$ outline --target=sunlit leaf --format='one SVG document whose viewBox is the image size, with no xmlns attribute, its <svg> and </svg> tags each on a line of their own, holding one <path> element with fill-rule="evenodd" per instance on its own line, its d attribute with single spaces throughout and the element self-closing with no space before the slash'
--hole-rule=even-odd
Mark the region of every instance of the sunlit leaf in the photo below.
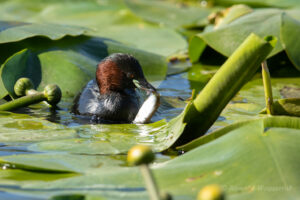
<svg viewBox="0 0 300 200">
<path fill-rule="evenodd" d="M 214 3 L 217 5 L 227 5 L 225 6 L 236 4 L 247 4 L 254 7 L 273 7 L 271 6 L 278 7 L 293 7 L 300 6 L 300 2 L 297 0 L 287 0 L 283 1 L 279 0 L 266 0 L 262 1 L 258 0 L 214 0 Z"/>
<path fill-rule="evenodd" d="M 284 50 L 286 51 L 294 65 L 299 69 L 299 62 L 297 57 L 298 53 L 297 43 L 294 42 L 297 41 L 300 23 L 294 19 L 300 19 L 299 13 L 299 9 L 285 10 L 271 8 L 267 9 L 257 9 L 250 13 L 242 16 L 239 18 L 226 25 L 226 24 L 214 29 L 210 29 L 199 34 L 197 36 L 201 38 L 204 42 L 217 51 L 226 56 L 230 56 L 234 51 L 244 40 L 250 33 L 254 33 L 262 37 L 264 37 L 268 35 L 272 35 L 278 37 L 278 42 L 275 47 L 271 53 L 268 57 L 273 56 Z M 196 53 L 190 52 L 191 55 Z M 190 49 L 194 52 L 196 50 Z"/>
<path fill-rule="evenodd" d="M 1 69 L 1 74 L 3 85 L 0 83 L 0 97 L 4 97 L 7 93 L 14 97 L 13 86 L 18 78 L 23 77 L 27 77 L 31 78 L 40 91 L 48 84 L 54 83 L 60 86 L 63 93 L 63 97 L 74 97 L 88 81 L 94 78 L 97 64 L 102 59 L 112 53 L 121 52 L 131 54 L 137 58 L 141 64 L 146 77 L 151 82 L 156 86 L 165 78 L 167 71 L 167 63 L 166 58 L 158 55 L 131 48 L 107 39 L 99 38 L 82 37 L 80 38 L 68 38 L 57 41 L 45 40 L 41 40 L 37 38 L 33 38 L 28 41 L 24 41 L 15 44 L 11 44 L 12 47 L 21 46 L 26 46 L 32 50 L 26 51 L 22 51 L 11 57 L 4 63 Z"/>
<path fill-rule="evenodd" d="M 206 18 L 210 12 L 208 9 L 201 8 L 200 6 L 190 5 L 181 3 L 177 3 L 165 1 L 164 2 L 156 0 L 125 0 L 126 4 L 134 13 L 148 21 L 153 22 L 158 24 L 162 24 L 176 28 L 180 27 L 189 26 L 194 26 L 201 25 L 205 22 Z"/>
<path fill-rule="evenodd" d="M 298 158 L 300 135 L 300 122 L 299 118 L 287 117 L 267 117 L 233 125 L 213 133 L 207 137 L 214 138 L 191 151 L 183 155 L 169 161 L 152 165 L 155 177 L 161 190 L 169 192 L 176 199 L 194 199 L 200 188 L 212 182 L 218 184 L 223 187 L 226 193 L 226 198 L 243 199 L 247 198 L 252 199 L 272 199 L 280 197 L 282 199 L 288 198 L 291 194 L 297 196 L 300 192 L 296 189 L 300 186 L 299 177 L 299 171 L 297 167 L 300 163 Z M 139 170 L 136 166 L 131 168 L 125 167 L 115 167 L 111 166 L 108 168 L 103 168 L 88 170 L 80 176 L 76 176 L 68 178 L 63 178 L 51 181 L 35 180 L 23 182 L 16 180 L 3 177 L 0 181 L 1 185 L 0 188 L 5 191 L 38 197 L 47 197 L 60 194 L 84 194 L 88 187 L 94 190 L 89 190 L 88 195 L 94 196 L 99 195 L 111 199 L 149 199 Z M 14 164 L 14 156 L 5 158 Z M 12 187 L 8 188 L 2 185 L 7 184 L 20 187 L 22 188 Z M 81 160 L 72 160 L 76 163 L 82 163 Z M 43 174 L 37 171 L 34 176 Z M 6 174 L 4 169 L 0 174 Z M 70 161 L 65 159 L 64 164 Z M 201 140 L 208 140 L 204 138 Z"/>
<path fill-rule="evenodd" d="M 243 16 L 239 18 L 230 23 L 226 26 L 222 26 L 221 28 L 206 32 L 199 35 L 207 44 L 219 52 L 226 56 L 230 56 L 234 51 L 246 38 L 250 33 L 254 33 L 260 36 L 260 37 L 264 37 L 268 35 L 272 35 L 280 39 L 280 20 L 282 11 L 277 9 L 260 9 L 253 12 Z M 273 55 L 283 50 L 283 47 L 279 41 L 270 55 Z"/>
<path fill-rule="evenodd" d="M 14 86 L 17 80 L 22 77 L 30 77 L 36 88 L 38 86 L 41 80 L 41 74 L 40 63 L 38 59 L 36 54 L 30 51 L 24 50 L 23 50 L 11 56 L 3 65 L 2 65 L 0 73 L 1 78 L 0 85 L 0 98 L 2 98 L 8 94 L 12 96 L 12 97 L 16 97 L 15 93 L 14 92 Z"/>
<path fill-rule="evenodd" d="M 50 1 L 46 2 L 42 0 L 28 1 L 17 0 L 15 1 L 7 1 L 1 2 L 0 11 L 1 13 L 0 20 L 7 21 L 18 21 L 28 23 L 46 24 L 44 23 L 61 24 L 56 26 L 66 29 L 70 26 L 79 26 L 88 28 L 88 32 L 86 34 L 98 37 L 107 37 L 121 42 L 132 47 L 164 56 L 168 56 L 187 48 L 187 42 L 178 33 L 171 29 L 148 23 L 136 16 L 125 6 L 123 1 L 118 0 L 104 1 L 88 0 L 90 1 L 70 1 L 66 0 L 62 1 Z M 55 33 L 55 25 L 53 28 L 49 27 L 49 33 L 57 34 Z M 17 35 L 20 33 L 12 33 L 11 36 Z M 36 29 L 32 29 L 33 33 Z"/>
<path fill-rule="evenodd" d="M 36 24 L 20 22 L 6 21 L 0 21 L 0 44 L 3 43 L 13 42 L 22 40 L 28 38 L 37 36 L 48 37 L 48 38 L 53 40 L 57 40 L 69 35 L 70 36 L 76 36 L 84 34 L 86 32 L 87 28 L 78 27 L 74 26 L 70 26 L 54 24 Z"/>
<path fill-rule="evenodd" d="M 35 141 L 46 141 L 59 139 L 57 140 L 76 137 L 76 131 L 71 129 L 66 128 L 65 126 L 49 122 L 50 121 L 40 119 L 26 115 L 10 113 L 11 112 L 0 112 L 0 120 L 1 118 L 0 127 L 0 138 L 1 142 L 6 143 L 21 143 L 30 144 Z"/>
<path fill-rule="evenodd" d="M 300 62 L 299 53 L 300 43 L 298 39 L 297 39 L 300 33 L 300 21 L 298 21 L 292 18 L 285 14 L 282 15 L 281 35 L 281 39 L 284 47 L 287 53 L 287 54 L 295 66 L 300 70 Z"/>
<path fill-rule="evenodd" d="M 300 117 L 300 99 L 298 98 L 290 98 L 288 99 L 280 99 L 273 102 L 275 103 L 272 104 L 274 115 L 282 115 L 295 116 Z M 260 113 L 266 114 L 266 109 L 265 109 Z"/>
<path fill-rule="evenodd" d="M 153 150 L 159 152 L 167 149 L 175 143 L 182 133 L 185 125 L 182 121 L 183 113 L 169 122 L 165 122 L 164 120 L 149 124 L 139 125 L 132 124 L 100 125 L 102 124 L 94 125 L 88 125 L 80 126 L 76 129 L 79 133 L 80 138 L 63 139 L 36 143 L 30 146 L 29 149 L 33 151 L 46 152 L 56 151 L 73 153 L 96 154 L 117 154 L 126 153 L 133 146 L 137 144 L 143 144 L 151 146 Z"/>
</svg>

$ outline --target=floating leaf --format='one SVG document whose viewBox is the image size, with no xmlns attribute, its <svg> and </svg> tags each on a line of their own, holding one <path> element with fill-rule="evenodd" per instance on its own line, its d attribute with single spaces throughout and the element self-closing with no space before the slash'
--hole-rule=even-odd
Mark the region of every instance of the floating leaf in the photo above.
<svg viewBox="0 0 300 200">
<path fill-rule="evenodd" d="M 180 146 L 176 148 L 185 151 L 189 151 L 199 146 L 210 142 L 226 134 L 239 129 L 250 124 L 255 123 L 263 123 L 265 127 L 264 126 L 264 130 L 267 130 L 269 128 L 268 126 L 280 128 L 293 128 L 300 129 L 300 123 L 299 125 L 300 120 L 299 118 L 283 116 L 281 117 L 277 117 L 273 116 L 271 117 L 267 117 L 249 120 L 241 121 L 227 126 L 202 137 L 200 137 L 194 140 L 187 144 Z"/>
<path fill-rule="evenodd" d="M 126 153 L 133 146 L 137 144 L 145 144 L 151 146 L 155 152 L 160 152 L 167 149 L 172 146 L 182 133 L 185 125 L 182 121 L 184 113 L 168 122 L 164 120 L 149 124 L 138 125 L 134 124 L 125 124 L 107 125 L 103 124 L 93 125 L 86 125 L 76 128 L 79 133 L 80 138 L 63 139 L 52 141 L 48 141 L 36 143 L 30 146 L 29 149 L 33 151 L 45 152 L 58 151 L 63 152 L 91 154 L 117 154 Z"/>
<path fill-rule="evenodd" d="M 206 43 L 214 49 L 226 56 L 230 56 L 239 45 L 247 38 L 250 33 L 254 33 L 260 36 L 260 37 L 264 37 L 268 35 L 272 35 L 280 39 L 279 30 L 280 32 L 280 20 L 282 11 L 277 9 L 258 9 L 233 21 L 226 26 L 225 25 L 217 29 L 199 34 L 199 37 L 203 39 Z M 284 49 L 279 41 L 270 55 L 274 55 Z"/>
<path fill-rule="evenodd" d="M 8 112 L 0 112 L 0 141 L 4 143 L 27 143 L 26 145 L 35 141 L 46 141 L 58 139 L 59 140 L 63 139 L 76 137 L 76 130 L 69 129 L 62 125 L 52 123 L 48 121 L 28 116 L 29 115 L 16 114 Z"/>
<path fill-rule="evenodd" d="M 257 0 L 214 0 L 214 3 L 217 5 L 226 5 L 226 6 L 230 5 L 239 4 L 246 4 L 255 7 L 293 7 L 300 6 L 300 4 L 298 0 L 287 0 L 283 1 L 279 0 L 263 0 L 265 1 Z"/>
<path fill-rule="evenodd" d="M 278 38 L 279 42 L 278 42 L 273 50 L 270 54 L 269 57 L 273 56 L 284 50 L 286 51 L 294 65 L 299 69 L 297 58 L 298 52 L 297 43 L 296 43 L 300 25 L 295 19 L 300 19 L 299 15 L 294 13 L 299 13 L 299 10 L 296 9 L 292 10 L 284 10 L 269 8 L 271 9 L 257 9 L 250 13 L 242 16 L 239 18 L 226 25 L 223 25 L 218 28 L 205 31 L 196 36 L 199 37 L 208 45 L 217 51 L 226 56 L 230 56 L 234 51 L 244 40 L 250 33 L 254 33 L 262 37 L 264 37 L 268 35 L 272 35 Z M 192 51 L 190 54 L 194 54 Z"/>
<path fill-rule="evenodd" d="M 141 63 L 144 73 L 148 80 L 152 82 L 156 86 L 165 78 L 167 71 L 167 63 L 164 57 L 125 46 L 109 40 L 100 38 L 81 37 L 83 38 L 68 38 L 57 41 L 41 40 L 37 38 L 33 38 L 28 41 L 21 42 L 20 46 L 26 46 L 32 50 L 22 51 L 11 57 L 4 63 L 1 69 L 1 74 L 3 85 L 0 83 L 0 97 L 4 97 L 7 93 L 14 97 L 13 87 L 16 81 L 21 77 L 27 77 L 33 80 L 36 87 L 41 91 L 48 84 L 54 83 L 60 86 L 63 93 L 63 97 L 74 97 L 88 81 L 94 78 L 97 64 L 103 58 L 112 53 L 119 52 L 129 53 L 136 57 Z M 13 47 L 19 44 L 11 44 Z"/>
<path fill-rule="evenodd" d="M 282 115 L 295 116 L 300 117 L 300 99 L 298 98 L 291 98 L 289 99 L 280 99 L 273 102 L 275 103 L 272 104 L 274 115 Z M 265 109 L 260 113 L 266 114 L 266 109 Z"/>
<path fill-rule="evenodd" d="M 300 70 L 300 62 L 299 53 L 300 43 L 298 39 L 296 39 L 300 34 L 300 21 L 298 21 L 292 18 L 285 14 L 283 14 L 282 17 L 281 31 L 280 33 L 282 42 L 288 56 L 295 66 Z"/>
<path fill-rule="evenodd" d="M 87 29 L 86 28 L 66 25 L 50 24 L 36 24 L 20 22 L 8 21 L 0 21 L 0 44 L 3 43 L 14 42 L 33 37 L 37 36 L 48 37 L 48 38 L 53 40 L 57 40 L 69 35 L 70 36 L 77 36 L 81 35 L 85 33 Z"/>
<path fill-rule="evenodd" d="M 184 4 L 165 1 L 164 2 L 156 0 L 126 0 L 126 5 L 137 15 L 148 21 L 153 22 L 159 24 L 163 24 L 172 27 L 177 28 L 187 26 L 193 26 L 202 25 L 206 20 L 206 18 L 210 12 L 209 10 L 193 5 Z"/>
<path fill-rule="evenodd" d="M 88 27 L 83 30 L 89 29 L 86 34 L 98 37 L 106 37 L 124 43 L 125 45 L 164 56 L 168 56 L 183 50 L 187 49 L 187 42 L 175 31 L 169 28 L 163 27 L 146 22 L 136 16 L 125 6 L 123 1 L 118 0 L 108 1 L 97 1 L 93 0 L 87 1 L 79 1 L 71 2 L 67 0 L 46 2 L 42 0 L 36 0 L 33 2 L 16 0 L 18 1 L 9 1 L 1 2 L 0 11 L 1 15 L 0 20 L 8 21 L 17 21 L 41 24 L 49 23 L 58 24 L 58 28 L 77 26 Z M 55 24 L 53 28 L 49 27 L 49 30 L 44 29 L 50 33 L 56 34 Z M 11 33 L 12 36 L 20 34 L 18 33 Z"/>
<path fill-rule="evenodd" d="M 235 20 L 242 16 L 250 13 L 253 12 L 253 9 L 248 6 L 241 4 L 237 5 L 235 5 L 231 7 L 230 7 L 223 11 L 224 13 L 224 17 L 219 19 L 215 25 L 214 29 L 215 28 L 219 28 L 230 23 Z"/>
<path fill-rule="evenodd" d="M 124 165 L 124 162 L 116 159 L 112 156 L 101 156 L 95 157 L 97 156 L 81 155 L 75 155 L 63 153 L 40 153 L 36 154 L 26 154 L 20 155 L 4 156 L 0 158 L 0 163 L 8 168 L 13 169 L 20 169 L 32 171 L 38 171 L 46 173 L 79 173 L 84 173 L 90 170 L 101 169 L 101 167 L 111 166 Z M 82 164 L 78 164 L 78 160 L 82 160 Z"/>
<path fill-rule="evenodd" d="M 285 199 L 293 195 L 300 195 L 297 189 L 300 185 L 299 178 L 299 171 L 297 167 L 300 163 L 298 158 L 300 135 L 300 119 L 291 117 L 267 117 L 233 125 L 213 133 L 210 137 L 216 137 L 208 142 L 183 155 L 163 163 L 154 164 L 152 168 L 160 189 L 171 193 L 174 198 L 183 199 L 194 199 L 199 189 L 213 181 L 223 187 L 226 193 L 226 198 L 245 199 L 272 199 L 276 198 Z M 101 167 L 99 169 L 87 170 L 83 175 L 49 181 L 30 180 L 23 182 L 2 176 L 0 183 L 1 190 L 37 197 L 48 197 L 61 194 L 87 194 L 93 196 L 99 195 L 111 199 L 149 199 L 138 168 L 119 167 L 109 166 L 109 168 Z M 73 159 L 71 164 L 77 166 L 83 161 Z M 15 156 L 4 157 L 14 163 Z M 70 160 L 62 160 L 65 166 Z M 42 174 L 36 170 L 35 177 Z M 7 173 L 2 169 L 0 176 Z M 5 187 L 5 183 L 15 187 Z M 43 174 L 46 180 L 49 175 Z"/>
<path fill-rule="evenodd" d="M 2 98 L 8 94 L 12 96 L 12 97 L 16 97 L 15 93 L 14 92 L 14 86 L 17 80 L 22 77 L 30 77 L 36 88 L 38 86 L 41 80 L 41 74 L 40 63 L 35 53 L 26 50 L 22 50 L 12 56 L 2 65 L 0 73 L 1 80 L 0 83 L 0 98 Z"/>
<path fill-rule="evenodd" d="M 206 46 L 205 42 L 200 38 L 196 36 L 195 36 L 193 37 L 192 37 L 189 43 L 189 57 L 192 63 L 193 61 L 193 63 L 197 62 L 204 50 Z"/>
</svg>

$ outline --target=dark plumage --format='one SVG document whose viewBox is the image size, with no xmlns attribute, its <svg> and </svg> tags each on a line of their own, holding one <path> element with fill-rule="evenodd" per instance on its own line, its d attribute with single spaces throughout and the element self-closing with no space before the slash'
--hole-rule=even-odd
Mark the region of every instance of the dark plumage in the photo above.
<svg viewBox="0 0 300 200">
<path fill-rule="evenodd" d="M 118 54 L 113 54 L 107 57 L 99 63 L 96 73 L 96 79 L 92 80 L 86 85 L 81 93 L 76 98 L 72 110 L 75 114 L 92 116 L 90 118 L 99 123 L 129 123 L 133 121 L 140 107 L 139 99 L 135 89 L 136 87 L 132 80 L 137 80 L 142 89 L 150 91 L 155 91 L 154 87 L 146 81 L 141 67 L 138 61 L 134 57 L 127 54 L 117 53 Z"/>
</svg>

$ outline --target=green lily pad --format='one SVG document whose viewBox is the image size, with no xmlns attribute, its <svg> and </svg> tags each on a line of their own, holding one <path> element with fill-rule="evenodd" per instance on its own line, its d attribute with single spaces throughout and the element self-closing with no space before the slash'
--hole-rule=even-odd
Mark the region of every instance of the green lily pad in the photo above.
<svg viewBox="0 0 300 200">
<path fill-rule="evenodd" d="M 277 36 L 276 37 L 281 40 L 276 45 L 269 57 L 273 56 L 284 50 L 286 51 L 294 65 L 299 71 L 298 51 L 297 44 L 297 40 L 300 24 L 297 20 L 300 19 L 299 15 L 294 14 L 300 11 L 296 9 L 292 10 L 283 10 L 270 8 L 268 9 L 257 9 L 250 13 L 242 16 L 227 24 L 224 24 L 218 28 L 210 29 L 201 33 L 196 36 L 201 38 L 205 43 L 217 51 L 226 56 L 230 56 L 234 51 L 244 40 L 250 33 L 254 33 L 262 37 L 269 35 Z M 190 52 L 191 55 L 198 54 L 195 52 Z M 196 51 L 197 50 L 189 49 L 192 51 Z M 197 60 L 195 57 L 193 60 Z"/>
<path fill-rule="evenodd" d="M 297 167 L 300 163 L 298 156 L 300 136 L 300 119 L 293 117 L 267 117 L 236 124 L 206 136 L 214 139 L 208 140 L 203 137 L 204 143 L 191 151 L 169 161 L 152 165 L 153 172 L 161 190 L 170 192 L 175 199 L 194 199 L 199 190 L 204 186 L 213 182 L 224 188 L 227 199 L 273 199 L 278 197 L 283 199 L 300 194 L 297 189 L 300 185 L 299 178 L 299 171 Z M 111 199 L 145 199 L 149 199 L 138 168 L 118 167 L 111 166 L 108 168 L 90 169 L 80 176 L 59 179 L 51 181 L 30 181 L 22 182 L 4 177 L 0 181 L 0 190 L 38 197 L 48 197 L 61 194 L 81 194 L 85 196 L 87 188 L 95 188 L 87 193 L 92 196 L 98 195 Z M 13 163 L 14 157 L 4 157 Z M 2 184 L 6 184 L 19 187 L 6 187 Z M 80 160 L 74 160 L 74 164 L 83 162 Z M 42 174 L 36 170 L 35 175 Z M 5 170 L 0 173 L 5 174 Z M 70 162 L 66 160 L 61 162 Z"/>
<path fill-rule="evenodd" d="M 75 96 L 82 88 L 87 82 L 95 77 L 96 68 L 94 67 L 97 65 L 96 61 L 90 59 L 78 53 L 70 51 L 52 51 L 39 54 L 38 57 L 41 63 L 41 81 L 39 85 L 39 89 L 42 90 L 47 84 L 52 83 L 59 85 L 62 91 L 65 96 Z"/>
<path fill-rule="evenodd" d="M 284 128 L 291 128 L 300 129 L 299 125 L 299 121 L 300 119 L 295 117 L 289 117 L 285 116 L 279 117 L 271 116 L 273 117 L 267 117 L 255 119 L 242 121 L 229 125 L 223 128 L 217 130 L 207 135 L 198 138 L 185 145 L 179 146 L 176 148 L 185 151 L 189 151 L 199 146 L 210 142 L 216 139 L 233 131 L 235 131 L 242 127 L 248 126 L 249 124 L 259 122 L 259 123 L 263 123 L 264 127 L 263 128 L 264 130 L 268 130 L 270 125 L 271 127 Z"/>
<path fill-rule="evenodd" d="M 35 0 L 34 2 L 17 0 L 18 1 L 5 1 L 0 3 L 0 11 L 2 14 L 0 20 L 7 21 L 15 21 L 35 23 L 39 24 L 43 23 L 59 24 L 58 27 L 62 27 L 77 26 L 85 27 L 89 30 L 86 34 L 98 37 L 107 37 L 123 43 L 128 46 L 157 54 L 164 56 L 168 56 L 183 50 L 187 49 L 187 42 L 175 31 L 169 28 L 163 27 L 146 22 L 132 13 L 126 6 L 123 1 L 118 0 L 108 1 L 98 1 L 94 0 L 84 1 L 79 1 L 71 2 L 67 0 L 59 1 L 52 1 L 46 2 L 42 0 Z M 53 27 L 49 32 L 56 32 Z"/>
<path fill-rule="evenodd" d="M 300 32 L 300 21 L 298 21 L 292 18 L 285 14 L 283 14 L 282 17 L 281 33 L 280 31 L 282 43 L 285 49 L 288 56 L 295 66 L 300 70 L 300 62 L 299 53 L 298 51 L 300 47 L 300 43 L 299 40 L 295 39 L 299 36 Z"/>
<path fill-rule="evenodd" d="M 220 115 L 220 119 L 215 122 L 214 126 L 210 128 L 209 132 L 213 131 L 219 128 L 224 127 L 233 123 L 245 120 L 249 120 L 257 117 L 261 111 L 265 108 L 264 91 L 263 83 L 261 79 L 256 77 L 256 78 L 248 82 L 237 94 L 225 108 Z M 298 90 L 296 89 L 300 87 L 300 79 L 295 77 L 288 77 L 284 78 L 272 78 L 272 85 L 273 97 L 274 99 L 289 98 L 297 98 L 296 93 Z"/>
<path fill-rule="evenodd" d="M 209 15 L 210 11 L 199 6 L 171 2 L 167 1 L 150 0 L 126 0 L 126 5 L 137 15 L 148 21 L 176 28 L 182 27 L 202 25 L 206 21 L 206 17 Z"/>
<path fill-rule="evenodd" d="M 195 36 L 193 37 L 192 37 L 189 43 L 189 57 L 192 63 L 193 61 L 193 63 L 197 62 L 204 50 L 206 46 L 205 42 L 200 38 L 196 36 Z"/>
<path fill-rule="evenodd" d="M 273 109 L 274 115 L 282 115 L 295 116 L 300 117 L 300 99 L 298 98 L 291 98 L 289 99 L 281 99 L 274 101 L 272 105 Z M 261 111 L 262 114 L 266 114 L 266 109 L 262 110 L 264 111 Z"/>
<path fill-rule="evenodd" d="M 1 142 L 6 143 L 31 143 L 37 141 L 46 141 L 59 139 L 58 140 L 69 138 L 73 138 L 77 135 L 75 130 L 69 129 L 62 125 L 52 123 L 46 120 L 39 119 L 34 117 L 30 117 L 29 115 L 18 114 L 7 112 L 0 112 L 0 138 Z"/>
<path fill-rule="evenodd" d="M 279 0 L 267 0 L 263 1 L 257 0 L 214 0 L 214 3 L 217 5 L 226 5 L 226 6 L 230 5 L 239 4 L 247 4 L 254 7 L 295 7 L 300 6 L 300 2 L 297 0 L 287 0 L 283 1 Z"/>
<path fill-rule="evenodd" d="M 76 129 L 79 134 L 80 138 L 74 138 L 40 142 L 34 144 L 29 147 L 29 150 L 41 152 L 51 152 L 55 151 L 86 154 L 100 154 L 104 155 L 111 154 L 119 154 L 126 153 L 133 146 L 137 144 L 145 144 L 151 146 L 155 152 L 160 152 L 167 149 L 172 146 L 182 133 L 185 125 L 182 121 L 184 115 L 184 111 L 182 114 L 168 122 L 164 120 L 149 124 L 138 125 L 134 124 L 99 125 L 85 125 L 77 127 Z"/>
<path fill-rule="evenodd" d="M 68 178 L 72 177 L 78 175 L 69 173 L 68 174 L 64 173 L 47 173 L 46 176 L 42 176 L 41 174 L 37 174 L 34 172 L 26 171 L 15 169 L 7 169 L 5 170 L 1 170 L 1 176 L 0 174 L 1 179 L 11 180 L 19 182 L 32 181 L 47 181 L 49 182 L 61 179 Z"/>
<path fill-rule="evenodd" d="M 2 66 L 1 68 L 0 75 L 1 79 L 0 84 L 0 98 L 2 98 L 8 94 L 12 97 L 15 98 L 16 96 L 14 90 L 14 86 L 17 80 L 22 77 L 29 77 L 32 81 L 34 84 L 36 88 L 39 83 L 40 83 L 41 79 L 41 74 L 40 63 L 38 59 L 36 54 L 30 51 L 25 50 L 21 50 L 23 51 L 18 52 L 9 58 L 7 60 Z"/>
<path fill-rule="evenodd" d="M 202 33 L 198 35 L 201 38 L 210 46 L 222 54 L 226 56 L 230 56 L 233 52 L 245 39 L 250 33 L 254 33 L 260 36 L 260 37 L 264 37 L 268 35 L 272 35 L 280 39 L 280 22 L 281 18 L 282 10 L 274 9 L 258 9 L 248 14 L 244 15 L 228 24 L 223 26 L 218 29 L 213 30 Z M 282 44 L 278 42 L 270 55 L 274 55 L 279 52 L 283 50 Z"/>
<path fill-rule="evenodd" d="M 0 158 L 0 163 L 4 166 L 9 169 L 19 169 L 31 171 L 38 171 L 46 173 L 46 172 L 51 173 L 84 173 L 89 170 L 93 170 L 108 166 L 113 166 L 124 165 L 123 161 L 113 158 L 113 156 L 99 156 L 79 155 L 75 155 L 64 153 L 39 153 L 37 154 L 24 154 L 20 155 L 4 156 Z M 82 160 L 82 164 L 78 164 L 78 160 Z"/>
<path fill-rule="evenodd" d="M 2 85 L 0 81 L 0 96 L 2 98 L 8 94 L 15 98 L 13 87 L 16 81 L 21 77 L 27 77 L 33 80 L 36 87 L 41 91 L 48 84 L 54 83 L 60 86 L 64 97 L 74 97 L 88 81 L 94 78 L 97 64 L 103 58 L 112 53 L 119 52 L 129 53 L 135 56 L 141 63 L 146 78 L 156 86 L 165 78 L 167 71 L 167 63 L 166 58 L 158 55 L 131 48 L 107 39 L 100 38 L 81 37 L 83 38 L 67 38 L 57 41 L 41 40 L 37 38 L 33 38 L 28 41 L 24 41 L 19 44 L 20 46 L 26 46 L 32 50 L 23 50 L 10 57 L 2 66 L 0 74 L 2 78 Z M 10 45 L 14 47 L 18 45 L 17 43 Z"/>
<path fill-rule="evenodd" d="M 57 40 L 69 35 L 70 36 L 78 36 L 84 34 L 87 30 L 87 28 L 72 26 L 67 25 L 51 24 L 36 24 L 20 22 L 8 21 L 0 21 L 0 44 L 5 43 L 19 41 L 24 39 L 33 37 L 38 36 L 46 37 L 53 40 Z"/>
</svg>

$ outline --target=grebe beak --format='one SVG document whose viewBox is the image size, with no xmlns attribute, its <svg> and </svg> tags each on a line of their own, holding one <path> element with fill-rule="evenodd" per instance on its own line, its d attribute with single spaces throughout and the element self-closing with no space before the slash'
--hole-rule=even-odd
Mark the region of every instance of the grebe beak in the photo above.
<svg viewBox="0 0 300 200">
<path fill-rule="evenodd" d="M 156 89 L 144 78 L 141 78 L 137 80 L 134 79 L 133 82 L 137 88 L 147 91 L 147 93 L 156 93 Z"/>
</svg>

